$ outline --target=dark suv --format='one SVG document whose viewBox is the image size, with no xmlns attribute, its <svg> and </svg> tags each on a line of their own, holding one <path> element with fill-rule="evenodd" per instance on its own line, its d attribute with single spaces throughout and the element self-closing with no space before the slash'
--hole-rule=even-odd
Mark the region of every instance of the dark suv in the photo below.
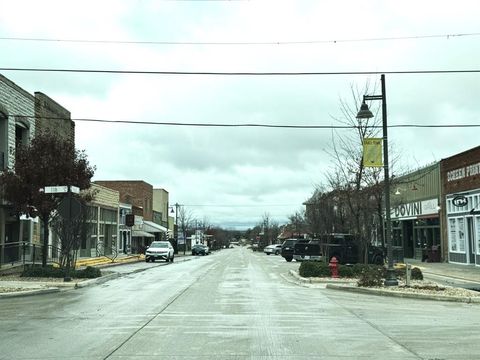
<svg viewBox="0 0 480 360">
<path fill-rule="evenodd" d="M 196 244 L 192 246 L 192 255 L 207 255 L 209 254 L 209 250 L 208 246 L 201 244 Z"/>
<path fill-rule="evenodd" d="M 288 262 L 292 261 L 294 252 L 294 247 L 296 243 L 299 240 L 295 239 L 287 239 L 283 242 L 281 250 L 281 256 L 285 258 L 287 262 Z"/>
<path fill-rule="evenodd" d="M 339 263 L 344 264 L 352 264 L 360 262 L 363 262 L 363 257 L 360 251 L 360 246 L 352 234 L 346 234 L 334 233 L 334 234 L 321 235 L 321 253 L 328 262 L 332 257 L 336 257 Z M 384 263 L 384 254 L 383 249 L 374 246 L 368 245 L 368 263 L 380 265 Z"/>
</svg>

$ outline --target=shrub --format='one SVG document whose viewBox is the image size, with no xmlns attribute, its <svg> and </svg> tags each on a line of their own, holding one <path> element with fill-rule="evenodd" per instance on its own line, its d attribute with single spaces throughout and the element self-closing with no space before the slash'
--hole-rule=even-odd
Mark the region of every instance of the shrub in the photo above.
<svg viewBox="0 0 480 360">
<path fill-rule="evenodd" d="M 383 268 L 379 267 L 365 267 L 359 276 L 358 282 L 358 286 L 363 287 L 369 287 L 382 286 L 383 282 L 384 275 L 384 271 Z"/>
<path fill-rule="evenodd" d="M 91 266 L 87 266 L 85 269 L 81 270 L 76 270 L 73 275 L 73 277 L 78 278 L 96 278 L 101 276 L 101 270 L 97 268 Z"/>
<path fill-rule="evenodd" d="M 355 277 L 359 277 L 365 269 L 367 269 L 371 268 L 371 265 L 360 263 L 356 263 L 358 264 L 353 264 L 351 267 L 353 272 L 353 276 Z"/>
<path fill-rule="evenodd" d="M 59 268 L 55 268 L 52 266 L 48 266 L 44 268 L 39 266 L 33 266 L 25 269 L 21 274 L 22 277 L 36 277 L 57 278 L 61 278 L 65 277 L 65 269 Z M 100 269 L 93 267 L 89 266 L 82 270 L 71 270 L 69 275 L 73 278 L 96 278 L 101 276 L 101 272 Z"/>
<path fill-rule="evenodd" d="M 64 277 L 64 271 L 60 268 L 55 268 L 52 266 L 43 267 L 37 266 L 30 266 L 32 267 L 28 267 L 21 273 L 21 277 L 41 277 L 60 278 Z"/>
<path fill-rule="evenodd" d="M 338 270 L 339 276 L 342 278 L 350 278 L 355 277 L 353 267 L 349 266 L 344 266 L 340 265 Z"/>
<path fill-rule="evenodd" d="M 414 280 L 423 280 L 423 275 L 422 271 L 418 268 L 417 267 L 413 267 L 411 270 L 411 279 Z"/>
<path fill-rule="evenodd" d="M 331 270 L 327 263 L 320 262 L 305 261 L 301 263 L 299 270 L 299 275 L 303 277 L 331 277 Z M 355 277 L 354 270 L 353 272 L 353 267 L 344 265 L 339 265 L 338 269 L 339 277 L 345 277 L 350 278 Z"/>
<path fill-rule="evenodd" d="M 411 279 L 414 280 L 423 280 L 423 276 L 422 272 L 419 268 L 415 267 L 412 267 L 411 272 Z M 405 279 L 406 277 L 406 269 L 404 268 L 400 268 L 402 269 L 395 269 L 395 273 L 397 278 Z"/>
<path fill-rule="evenodd" d="M 303 277 L 329 277 L 331 274 L 330 270 L 327 264 L 321 262 L 305 261 L 301 263 L 299 270 L 299 275 Z"/>
</svg>

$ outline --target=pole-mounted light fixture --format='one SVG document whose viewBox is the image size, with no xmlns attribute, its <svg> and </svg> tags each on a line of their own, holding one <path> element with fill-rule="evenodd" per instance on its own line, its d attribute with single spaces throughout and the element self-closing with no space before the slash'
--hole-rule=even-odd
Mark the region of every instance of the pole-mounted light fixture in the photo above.
<svg viewBox="0 0 480 360">
<path fill-rule="evenodd" d="M 360 109 L 357 115 L 357 119 L 368 119 L 373 117 L 373 113 L 369 109 L 366 101 L 375 100 L 382 100 L 382 119 L 383 141 L 383 152 L 384 184 L 385 210 L 386 233 L 385 234 L 387 246 L 387 251 L 388 265 L 386 277 L 384 284 L 387 286 L 397 286 L 398 283 L 393 265 L 393 259 L 391 225 L 390 202 L 390 187 L 389 172 L 388 149 L 387 124 L 387 111 L 386 100 L 385 75 L 381 74 L 381 81 L 382 95 L 364 95 Z"/>
</svg>

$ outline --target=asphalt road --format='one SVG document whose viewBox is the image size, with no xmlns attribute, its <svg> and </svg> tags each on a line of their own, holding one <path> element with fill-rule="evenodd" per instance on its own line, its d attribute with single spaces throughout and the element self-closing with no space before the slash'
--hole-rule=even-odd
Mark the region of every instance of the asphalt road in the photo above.
<svg viewBox="0 0 480 360">
<path fill-rule="evenodd" d="M 362 295 L 325 289 L 300 287 L 284 278 L 289 269 L 298 269 L 299 263 L 288 263 L 278 256 L 268 256 L 242 248 L 224 250 L 206 257 L 197 257 L 190 261 L 162 264 L 141 263 L 116 269 L 124 276 L 100 285 L 59 293 L 0 300 L 0 359 L 284 359 L 479 359 L 478 328 L 480 321 L 480 306 L 475 304 L 452 303 Z M 144 268 L 148 270 L 127 274 L 132 270 Z"/>
</svg>

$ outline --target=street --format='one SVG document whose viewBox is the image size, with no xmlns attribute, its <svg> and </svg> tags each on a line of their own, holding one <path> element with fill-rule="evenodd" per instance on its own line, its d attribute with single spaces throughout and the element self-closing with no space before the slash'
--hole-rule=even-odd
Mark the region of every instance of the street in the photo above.
<svg viewBox="0 0 480 360">
<path fill-rule="evenodd" d="M 298 269 L 299 263 L 288 263 L 279 256 L 257 253 L 245 248 L 225 249 L 208 256 L 193 257 L 190 261 L 167 263 L 138 263 L 112 270 L 125 273 L 121 277 L 96 286 L 46 295 L 1 299 L 0 304 L 0 359 L 290 359 L 475 359 L 479 358 L 478 325 L 480 321 L 480 309 L 478 305 L 362 295 L 325 289 L 302 287 L 290 281 L 287 274 L 289 269 Z M 130 272 L 142 268 L 149 268 L 139 272 Z"/>
</svg>

